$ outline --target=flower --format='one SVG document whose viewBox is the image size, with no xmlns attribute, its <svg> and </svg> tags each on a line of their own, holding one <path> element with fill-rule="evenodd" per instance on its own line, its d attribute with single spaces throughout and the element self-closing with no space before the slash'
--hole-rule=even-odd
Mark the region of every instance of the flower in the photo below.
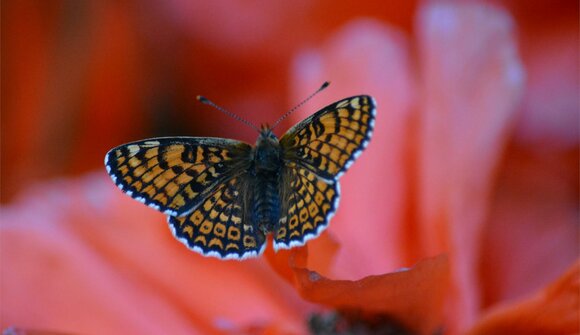
<svg viewBox="0 0 580 335">
<path fill-rule="evenodd" d="M 309 316 L 313 327 L 387 326 L 408 332 L 433 333 L 551 332 L 578 333 L 578 121 L 578 79 L 577 17 L 570 10 L 550 8 L 548 19 L 530 19 L 517 2 L 506 2 L 507 8 L 480 2 L 425 2 L 417 6 L 391 4 L 398 14 L 381 13 L 382 2 L 367 1 L 329 18 L 326 3 L 271 4 L 267 13 L 240 3 L 173 2 L 147 3 L 139 16 L 123 4 L 85 4 L 69 12 L 86 19 L 78 30 L 49 24 L 67 16 L 53 3 L 41 8 L 22 2 L 8 4 L 7 77 L 10 81 L 2 128 L 11 140 L 2 150 L 12 161 L 3 160 L 3 192 L 18 196 L 2 207 L 0 326 L 74 333 L 306 333 Z M 191 120 L 190 134 L 251 139 L 250 132 L 218 114 L 195 107 L 200 112 L 181 115 L 169 113 L 199 92 L 253 121 L 272 119 L 287 101 L 299 101 L 328 79 L 333 85 L 308 103 L 313 107 L 359 93 L 372 94 L 379 103 L 375 134 L 368 148 L 341 181 L 341 205 L 327 232 L 304 248 L 274 254 L 268 249 L 265 258 L 241 262 L 210 260 L 188 251 L 170 236 L 163 216 L 122 195 L 105 176 L 101 158 L 109 147 L 144 136 L 148 125 L 166 136 L 166 120 Z M 98 167 L 99 173 L 35 183 L 35 178 L 82 172 Z M 312 108 L 302 108 L 287 121 L 295 122 L 312 113 Z M 31 36 L 26 49 L 19 47 L 19 36 Z M 49 41 L 54 38 L 56 54 L 47 58 Z M 175 122 L 174 132 L 188 122 Z M 177 55 L 167 59 L 167 49 Z M 302 20 L 308 12 L 314 20 Z"/>
</svg>

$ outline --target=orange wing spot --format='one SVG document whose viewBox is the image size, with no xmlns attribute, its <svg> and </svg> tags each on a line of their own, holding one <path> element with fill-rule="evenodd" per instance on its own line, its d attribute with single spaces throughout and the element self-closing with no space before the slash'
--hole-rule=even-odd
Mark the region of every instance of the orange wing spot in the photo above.
<svg viewBox="0 0 580 335">
<path fill-rule="evenodd" d="M 164 193 L 154 193 L 156 192 L 155 189 L 151 188 L 146 192 L 149 197 L 165 205 L 167 204 L 168 199 Z"/>
<path fill-rule="evenodd" d="M 195 211 L 190 218 L 190 219 L 194 225 L 199 226 L 203 220 L 204 217 L 203 214 L 198 211 Z"/>
<path fill-rule="evenodd" d="M 227 232 L 227 236 L 229 240 L 238 241 L 240 238 L 240 231 L 238 228 L 234 227 L 229 227 Z"/>
<path fill-rule="evenodd" d="M 322 193 L 318 192 L 317 192 L 314 199 L 317 205 L 319 206 L 323 203 L 325 199 Z"/>
<path fill-rule="evenodd" d="M 129 176 L 125 176 L 123 179 L 126 183 L 130 185 L 131 183 L 132 185 L 133 179 Z"/>
<path fill-rule="evenodd" d="M 203 161 L 205 159 L 204 154 L 202 147 L 197 147 L 196 153 L 196 157 L 195 161 L 200 162 L 198 161 Z"/>
<path fill-rule="evenodd" d="M 147 159 L 147 168 L 150 169 L 159 165 L 159 159 L 156 158 L 158 157 L 154 157 L 150 159 Z"/>
<path fill-rule="evenodd" d="M 169 197 L 179 196 L 183 198 L 181 199 L 184 200 L 183 196 L 181 195 L 176 195 L 176 194 L 179 189 L 179 185 L 173 182 L 169 182 L 165 187 L 165 191 Z"/>
<path fill-rule="evenodd" d="M 175 179 L 175 183 L 181 185 L 189 183 L 193 178 L 188 175 L 184 173 L 182 173 Z"/>
<path fill-rule="evenodd" d="M 157 147 L 153 147 L 145 152 L 145 158 L 150 159 L 154 157 L 158 156 L 159 150 L 159 148 Z"/>
<path fill-rule="evenodd" d="M 298 216 L 294 215 L 290 218 L 289 224 L 289 228 L 292 230 L 296 228 L 299 222 L 297 217 Z"/>
<path fill-rule="evenodd" d="M 327 189 L 328 188 L 328 184 L 320 180 L 319 179 L 316 183 L 316 186 L 318 190 L 323 191 Z M 313 187 L 313 191 L 311 193 L 315 192 L 314 191 L 314 187 L 312 186 Z"/>
<path fill-rule="evenodd" d="M 355 144 L 353 143 L 351 143 L 347 145 L 345 151 L 349 153 L 352 153 L 358 146 Z"/>
<path fill-rule="evenodd" d="M 129 171 L 128 167 L 124 165 L 120 167 L 119 168 L 120 173 L 121 171 L 121 175 L 126 175 Z"/>
<path fill-rule="evenodd" d="M 209 218 L 212 220 L 214 220 L 218 217 L 219 213 L 214 209 L 212 209 L 209 214 Z"/>
<path fill-rule="evenodd" d="M 173 208 L 177 208 L 181 207 L 185 205 L 185 199 L 179 194 L 175 196 L 171 204 L 172 209 Z"/>
<path fill-rule="evenodd" d="M 136 167 L 141 165 L 142 163 L 143 162 L 139 159 L 135 157 L 131 157 L 128 161 L 128 165 L 132 167 Z"/>
<path fill-rule="evenodd" d="M 328 199 L 332 199 L 335 194 L 334 190 L 331 187 L 326 193 L 327 200 Z"/>
<path fill-rule="evenodd" d="M 143 186 L 143 185 L 141 181 L 137 181 L 132 185 L 137 191 L 141 192 L 141 190 Z"/>
<path fill-rule="evenodd" d="M 304 201 L 302 199 L 297 203 L 297 207 L 299 208 L 302 208 L 304 205 Z"/>
<path fill-rule="evenodd" d="M 299 231 L 295 230 L 294 230 L 290 233 L 290 237 L 292 240 L 292 238 L 301 236 L 301 233 Z"/>
<path fill-rule="evenodd" d="M 207 246 L 207 242 L 205 236 L 199 236 L 195 238 L 194 243 L 198 243 L 204 246 L 204 247 Z"/>
<path fill-rule="evenodd" d="M 365 124 L 369 123 L 368 122 L 369 116 L 369 114 L 363 114 L 361 118 L 361 122 Z"/>
<path fill-rule="evenodd" d="M 205 201 L 203 205 L 203 209 L 207 212 L 209 212 L 212 208 L 214 204 L 214 201 L 208 200 L 209 201 Z"/>
<path fill-rule="evenodd" d="M 190 185 L 187 185 L 183 190 L 183 191 L 187 196 L 187 197 L 191 199 L 195 197 L 198 194 L 194 192 L 193 192 Z"/>
<path fill-rule="evenodd" d="M 302 225 L 301 230 L 303 235 L 307 230 L 313 230 L 313 227 L 311 223 L 310 222 L 306 222 Z"/>
<path fill-rule="evenodd" d="M 202 224 L 199 229 L 201 233 L 206 235 L 210 233 L 211 232 L 213 227 L 213 223 L 211 221 L 205 220 Z"/>
<path fill-rule="evenodd" d="M 220 223 L 216 223 L 213 230 L 215 235 L 219 237 L 225 237 L 226 233 L 226 227 L 225 225 Z"/>
<path fill-rule="evenodd" d="M 307 220 L 309 216 L 307 208 L 302 208 L 299 213 L 299 217 L 301 222 L 303 223 Z"/>
<path fill-rule="evenodd" d="M 256 247 L 256 241 L 253 237 L 249 236 L 244 236 L 243 241 L 244 246 L 249 248 L 253 248 Z"/>
<path fill-rule="evenodd" d="M 314 203 L 310 203 L 310 205 L 308 207 L 309 212 L 311 217 L 316 217 L 318 215 L 319 211 L 319 210 L 318 206 Z"/>
<path fill-rule="evenodd" d="M 332 150 L 331 146 L 330 146 L 327 144 L 323 144 L 319 151 L 320 151 L 321 154 L 325 155 L 329 154 Z"/>
<path fill-rule="evenodd" d="M 329 155 L 330 160 L 336 162 L 338 162 L 341 154 L 339 150 L 333 150 Z"/>
<path fill-rule="evenodd" d="M 147 170 L 143 165 L 136 167 L 133 174 L 135 177 L 139 177 L 143 175 Z"/>
<path fill-rule="evenodd" d="M 276 238 L 279 239 L 284 239 L 286 237 L 287 231 L 285 227 L 280 227 L 277 232 L 276 234 Z"/>
<path fill-rule="evenodd" d="M 190 239 L 191 238 L 193 237 L 193 227 L 188 225 L 189 226 L 187 226 L 183 228 L 183 232 L 188 234 Z"/>
<path fill-rule="evenodd" d="M 223 249 L 223 244 L 221 240 L 217 238 L 212 238 L 209 243 L 209 247 L 216 246 L 218 246 L 219 249 Z"/>
<path fill-rule="evenodd" d="M 323 222 L 324 222 L 324 218 L 320 216 L 318 216 L 314 218 L 314 226 L 317 227 Z"/>
<path fill-rule="evenodd" d="M 340 137 L 336 136 L 332 136 L 330 142 L 332 144 L 338 147 L 343 148 L 349 143 L 345 138 Z"/>
<path fill-rule="evenodd" d="M 225 249 L 227 250 L 225 251 L 232 249 L 239 250 L 239 246 L 233 243 L 229 243 L 229 245 L 228 243 Z"/>
<path fill-rule="evenodd" d="M 349 114 L 349 113 L 348 109 L 344 108 L 341 108 L 337 110 L 337 113 L 338 117 L 343 118 L 348 118 Z"/>
</svg>

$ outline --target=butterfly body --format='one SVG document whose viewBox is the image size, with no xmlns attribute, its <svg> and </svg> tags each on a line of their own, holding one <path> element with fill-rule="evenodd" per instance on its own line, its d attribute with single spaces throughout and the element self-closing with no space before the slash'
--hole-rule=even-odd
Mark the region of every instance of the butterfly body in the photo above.
<svg viewBox="0 0 580 335">
<path fill-rule="evenodd" d="M 340 191 L 338 179 L 349 167 L 368 143 L 374 126 L 375 104 L 371 97 L 362 95 L 344 99 L 326 107 L 294 126 L 279 139 L 268 126 L 263 126 L 254 146 L 239 141 L 219 138 L 186 137 L 156 138 L 125 144 L 111 150 L 105 157 L 105 165 L 114 182 L 128 195 L 168 215 L 168 221 L 174 236 L 189 248 L 204 255 L 228 259 L 241 259 L 258 256 L 265 248 L 266 236 L 272 232 L 275 249 L 298 246 L 319 235 L 327 226 L 338 206 Z"/>
<path fill-rule="evenodd" d="M 247 209 L 251 214 L 251 222 L 255 226 L 264 234 L 274 231 L 280 218 L 281 200 L 281 189 L 284 185 L 282 178 L 282 173 L 284 168 L 283 151 L 277 138 L 268 126 L 263 126 L 254 149 L 253 161 L 250 168 L 247 172 L 246 178 L 251 178 L 254 180 L 249 184 L 253 186 L 253 205 Z"/>
</svg>

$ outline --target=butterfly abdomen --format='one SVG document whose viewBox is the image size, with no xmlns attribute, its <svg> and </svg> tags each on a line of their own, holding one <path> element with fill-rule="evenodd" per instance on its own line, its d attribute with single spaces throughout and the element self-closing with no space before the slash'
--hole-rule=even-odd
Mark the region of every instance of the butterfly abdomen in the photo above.
<svg viewBox="0 0 580 335">
<path fill-rule="evenodd" d="M 254 154 L 253 169 L 252 173 L 255 179 L 253 196 L 254 200 L 252 210 L 252 217 L 255 224 L 265 233 L 271 232 L 275 227 L 280 217 L 281 203 L 279 192 L 280 183 L 279 178 L 283 165 L 281 149 L 278 140 L 268 128 L 263 129 L 257 141 Z"/>
<path fill-rule="evenodd" d="M 273 230 L 280 217 L 280 213 L 281 205 L 279 193 L 279 182 L 277 176 L 269 173 L 267 174 L 260 174 L 257 176 L 254 194 L 253 219 L 255 223 L 265 234 Z"/>
</svg>

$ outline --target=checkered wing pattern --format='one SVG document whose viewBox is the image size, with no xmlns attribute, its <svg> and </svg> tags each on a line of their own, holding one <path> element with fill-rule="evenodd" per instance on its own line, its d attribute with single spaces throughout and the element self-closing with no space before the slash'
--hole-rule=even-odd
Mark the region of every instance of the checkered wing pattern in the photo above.
<svg viewBox="0 0 580 335">
<path fill-rule="evenodd" d="M 233 140 L 213 138 L 175 137 L 150 139 L 126 144 L 113 149 L 106 154 L 105 163 L 108 172 L 117 186 L 130 196 L 166 214 L 174 216 L 181 216 L 190 213 L 200 205 L 218 187 L 230 179 L 248 163 L 250 158 L 251 146 L 245 143 Z"/>
<path fill-rule="evenodd" d="M 284 151 L 283 156 L 285 163 L 285 175 L 282 186 L 284 199 L 282 213 L 278 229 L 275 233 L 274 242 L 276 248 L 288 248 L 304 244 L 310 239 L 317 237 L 325 228 L 338 206 L 340 191 L 338 179 L 349 167 L 366 146 L 372 134 L 375 115 L 375 102 L 371 96 L 354 96 L 329 105 L 293 127 L 281 138 L 280 143 Z"/>
<path fill-rule="evenodd" d="M 192 250 L 207 256 L 212 256 L 224 259 L 243 259 L 260 255 L 265 249 L 265 235 L 251 224 L 251 220 L 247 217 L 245 208 L 246 204 L 244 198 L 247 194 L 245 179 L 247 175 L 241 175 L 231 179 L 226 183 L 220 184 L 208 198 L 196 209 L 189 215 L 181 217 L 169 217 L 168 220 L 174 236 Z"/>
<path fill-rule="evenodd" d="M 316 175 L 309 170 L 300 166 L 295 166 L 286 168 L 284 179 L 285 191 L 282 212 L 287 214 L 280 218 L 278 229 L 274 233 L 274 245 L 275 249 L 286 249 L 305 244 L 308 240 L 316 237 L 324 230 L 333 214 L 337 208 L 340 194 L 339 186 L 338 182 L 330 183 L 316 177 Z"/>
<path fill-rule="evenodd" d="M 363 95 L 351 97 L 332 104 L 326 107 L 299 123 L 288 131 L 280 140 L 281 146 L 285 149 L 284 156 L 285 160 L 295 162 L 313 172 L 319 177 L 329 181 L 336 180 L 345 172 L 366 146 L 371 136 L 374 125 L 375 111 L 375 103 L 372 97 Z"/>
</svg>

